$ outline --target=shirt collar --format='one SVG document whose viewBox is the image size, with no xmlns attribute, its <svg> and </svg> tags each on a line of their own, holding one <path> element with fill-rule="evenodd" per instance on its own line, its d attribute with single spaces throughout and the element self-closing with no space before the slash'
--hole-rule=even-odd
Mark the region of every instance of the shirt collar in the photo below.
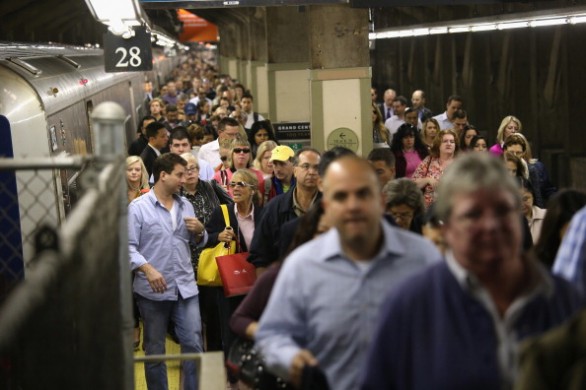
<svg viewBox="0 0 586 390">
<path fill-rule="evenodd" d="M 254 220 L 254 205 L 253 203 L 249 214 L 245 216 L 242 216 L 238 214 L 238 207 L 237 203 L 234 203 L 234 212 L 237 218 L 240 219 L 250 219 Z"/>
<path fill-rule="evenodd" d="M 156 155 L 159 156 L 161 155 L 161 152 L 156 148 L 149 143 L 148 145 L 151 149 L 155 151 Z"/>
<path fill-rule="evenodd" d="M 296 193 L 296 186 L 295 188 L 291 188 L 290 191 L 293 191 L 293 198 L 292 196 L 293 202 L 293 209 L 296 215 L 299 217 L 305 214 L 308 210 L 304 210 L 299 204 L 297 200 Z M 319 192 L 317 189 L 311 201 L 310 207 L 314 204 Z"/>
<path fill-rule="evenodd" d="M 151 190 L 147 192 L 144 196 L 147 196 L 153 205 L 159 205 L 163 207 L 162 205 L 157 198 L 155 194 L 155 191 L 151 189 Z M 185 207 L 184 206 L 182 200 L 183 197 L 176 193 L 172 195 L 177 205 L 181 208 Z"/>
</svg>

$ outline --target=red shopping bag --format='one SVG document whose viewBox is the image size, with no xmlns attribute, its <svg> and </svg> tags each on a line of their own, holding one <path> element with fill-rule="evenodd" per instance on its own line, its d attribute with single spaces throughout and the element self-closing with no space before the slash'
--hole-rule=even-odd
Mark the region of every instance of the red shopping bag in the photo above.
<svg viewBox="0 0 586 390">
<path fill-rule="evenodd" d="M 216 257 L 219 273 L 223 283 L 224 292 L 226 297 L 245 295 L 250 290 L 256 279 L 256 271 L 254 265 L 253 265 L 247 261 L 248 251 L 239 253 Z"/>
</svg>

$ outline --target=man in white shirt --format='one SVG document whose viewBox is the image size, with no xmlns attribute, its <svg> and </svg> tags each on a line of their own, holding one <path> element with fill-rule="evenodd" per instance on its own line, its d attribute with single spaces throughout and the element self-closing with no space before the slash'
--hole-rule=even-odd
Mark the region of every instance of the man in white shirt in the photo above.
<svg viewBox="0 0 586 390">
<path fill-rule="evenodd" d="M 206 160 L 213 167 L 219 166 L 222 162 L 219 149 L 220 149 L 219 141 L 223 139 L 235 139 L 239 132 L 239 124 L 237 120 L 233 118 L 223 118 L 218 125 L 218 139 L 201 146 L 200 150 L 198 155 L 199 159 Z"/>
<path fill-rule="evenodd" d="M 450 129 L 454 127 L 452 121 L 454 112 L 462 108 L 463 104 L 463 100 L 460 96 L 456 95 L 451 95 L 448 99 L 446 105 L 446 111 L 439 115 L 432 117 L 437 120 L 440 126 L 440 130 Z"/>
<path fill-rule="evenodd" d="M 247 116 L 247 119 L 244 125 L 245 129 L 249 130 L 255 122 L 265 120 L 265 118 L 261 115 L 253 111 L 253 96 L 249 93 L 245 92 L 242 97 L 240 102 L 242 110 Z"/>
<path fill-rule="evenodd" d="M 405 123 L 404 114 L 406 109 L 408 105 L 407 99 L 403 96 L 397 96 L 393 102 L 394 115 L 385 121 L 385 127 L 389 130 L 391 137 L 395 134 L 400 126 Z"/>
</svg>

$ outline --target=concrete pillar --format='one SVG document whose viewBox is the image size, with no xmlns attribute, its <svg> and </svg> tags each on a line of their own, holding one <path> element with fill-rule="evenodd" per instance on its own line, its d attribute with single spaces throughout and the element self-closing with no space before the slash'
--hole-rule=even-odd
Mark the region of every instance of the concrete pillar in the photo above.
<svg viewBox="0 0 586 390">
<path fill-rule="evenodd" d="M 368 14 L 366 9 L 353 9 L 345 5 L 309 6 L 309 23 L 310 69 L 309 76 L 311 112 L 310 118 L 311 126 L 311 144 L 318 149 L 330 149 L 336 145 L 345 146 L 364 156 L 372 149 L 372 129 L 370 92 L 371 78 L 370 59 L 368 45 Z"/>
</svg>

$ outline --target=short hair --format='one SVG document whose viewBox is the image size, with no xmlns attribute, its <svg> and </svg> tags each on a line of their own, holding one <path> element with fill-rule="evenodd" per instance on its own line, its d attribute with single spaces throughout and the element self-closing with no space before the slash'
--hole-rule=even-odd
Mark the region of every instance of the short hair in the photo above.
<svg viewBox="0 0 586 390">
<path fill-rule="evenodd" d="M 253 162 L 253 167 L 258 170 L 262 169 L 261 168 L 261 163 L 264 153 L 268 151 L 272 151 L 276 146 L 277 148 L 277 144 L 276 142 L 271 140 L 267 140 L 267 141 L 262 142 L 258 147 L 256 156 Z"/>
<path fill-rule="evenodd" d="M 254 101 L 254 99 L 251 93 L 245 91 L 242 96 L 241 99 L 241 100 L 245 98 L 249 98 L 252 101 Z"/>
<path fill-rule="evenodd" d="M 153 164 L 153 174 L 154 182 L 157 183 L 159 179 L 161 172 L 165 172 L 169 174 L 173 171 L 176 165 L 187 166 L 187 162 L 183 158 L 176 154 L 172 153 L 165 153 L 158 156 L 155 160 Z"/>
<path fill-rule="evenodd" d="M 449 104 L 453 101 L 455 101 L 459 102 L 463 104 L 463 98 L 461 96 L 454 94 L 455 95 L 450 95 L 447 100 L 447 104 Z"/>
<path fill-rule="evenodd" d="M 160 129 L 166 129 L 165 125 L 160 122 L 156 121 L 147 125 L 146 130 L 146 134 L 147 138 L 156 138 L 158 133 Z"/>
<path fill-rule="evenodd" d="M 371 151 L 368 155 L 367 160 L 371 162 L 379 161 L 383 161 L 387 166 L 391 168 L 395 168 L 395 157 L 393 152 L 388 148 L 376 148 Z"/>
<path fill-rule="evenodd" d="M 452 129 L 445 129 L 439 131 L 430 149 L 430 155 L 433 157 L 439 157 L 439 149 L 442 142 L 442 138 L 446 135 L 451 135 L 454 137 L 455 145 L 454 155 L 457 155 L 460 149 L 459 142 L 459 138 L 456 132 Z"/>
<path fill-rule="evenodd" d="M 452 211 L 453 205 L 452 203 L 458 194 L 467 194 L 475 192 L 482 189 L 490 190 L 501 189 L 511 194 L 514 197 L 517 208 L 521 206 L 521 199 L 517 184 L 507 171 L 503 163 L 488 153 L 468 153 L 456 159 L 445 171 L 439 183 L 437 190 L 437 199 L 435 204 L 437 217 L 443 221 L 447 221 Z"/>
<path fill-rule="evenodd" d="M 189 136 L 190 141 L 192 145 L 197 141 L 202 140 L 204 136 L 204 132 L 202 127 L 195 123 L 191 123 L 187 128 L 187 132 Z"/>
<path fill-rule="evenodd" d="M 406 106 L 408 105 L 408 101 L 407 98 L 401 95 L 402 96 L 398 96 L 392 101 L 395 102 L 400 102 L 402 106 L 403 105 Z"/>
<path fill-rule="evenodd" d="M 349 149 L 342 146 L 336 146 L 331 149 L 325 152 L 321 155 L 320 162 L 318 166 L 318 173 L 320 177 L 324 176 L 327 169 L 332 162 L 344 156 L 351 155 L 355 155 L 355 152 Z"/>
<path fill-rule="evenodd" d="M 505 141 L 504 138 L 504 131 L 506 127 L 510 122 L 514 122 L 518 127 L 518 132 L 522 132 L 522 124 L 520 120 L 516 117 L 512 115 L 508 115 L 502 120 L 497 132 L 497 142 L 501 143 Z"/>
<path fill-rule="evenodd" d="M 170 137 L 170 143 L 174 140 L 180 140 L 187 139 L 191 144 L 191 139 L 189 135 L 188 131 L 185 127 L 181 126 L 176 126 L 172 131 Z"/>
<path fill-rule="evenodd" d="M 226 117 L 222 119 L 221 119 L 219 123 L 218 124 L 218 133 L 220 133 L 224 131 L 227 125 L 228 126 L 235 127 L 239 127 L 239 122 L 235 119 L 230 117 Z"/>
<path fill-rule="evenodd" d="M 519 145 L 523 148 L 524 154 L 524 159 L 528 162 L 532 157 L 531 151 L 528 140 L 522 134 L 518 133 L 515 133 L 510 135 L 504 143 L 503 150 L 506 151 L 510 146 L 515 145 Z"/>
<path fill-rule="evenodd" d="M 139 123 L 139 128 L 142 129 L 143 123 L 148 120 L 156 121 L 156 118 L 150 115 L 147 115 L 142 117 Z"/>
<path fill-rule="evenodd" d="M 180 155 L 180 157 L 184 159 L 188 164 L 191 163 L 193 163 L 199 171 L 200 166 L 199 165 L 198 159 L 191 153 L 190 152 L 186 152 Z"/>
<path fill-rule="evenodd" d="M 423 214 L 425 208 L 423 194 L 415 182 L 407 178 L 402 178 L 398 179 L 392 180 L 385 184 L 382 191 L 385 202 L 386 208 L 401 205 L 406 205 L 414 210 L 414 215 L 418 215 Z"/>
<path fill-rule="evenodd" d="M 453 113 L 452 117 L 453 121 L 455 119 L 467 119 L 467 113 L 466 111 L 462 109 L 458 109 Z"/>
<path fill-rule="evenodd" d="M 312 152 L 316 154 L 321 158 L 321 154 L 317 149 L 310 147 L 303 147 L 295 152 L 295 154 L 293 158 L 293 165 L 295 166 L 299 165 L 300 155 L 306 152 Z"/>
<path fill-rule="evenodd" d="M 165 108 L 166 113 L 173 112 L 178 112 L 178 110 L 177 106 L 172 104 L 167 104 Z"/>
</svg>

